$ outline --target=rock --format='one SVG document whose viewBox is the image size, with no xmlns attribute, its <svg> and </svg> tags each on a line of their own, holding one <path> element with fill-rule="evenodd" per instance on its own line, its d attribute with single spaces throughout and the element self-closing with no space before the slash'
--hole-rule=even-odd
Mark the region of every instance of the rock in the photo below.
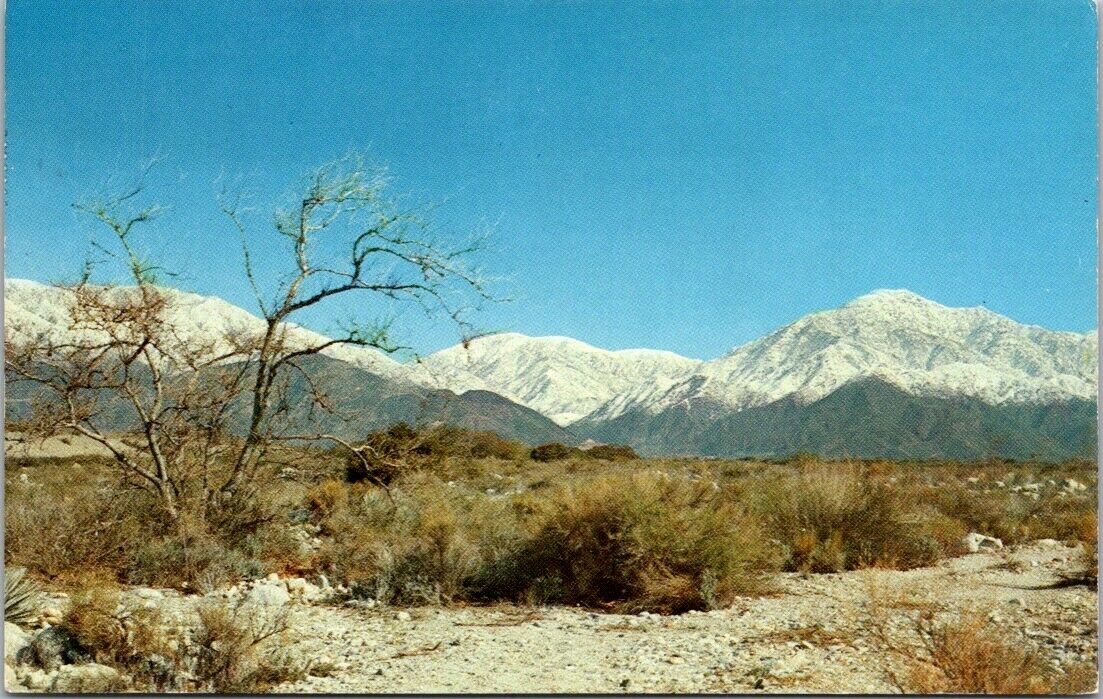
<svg viewBox="0 0 1103 699">
<path fill-rule="evenodd" d="M 279 585 L 268 583 L 259 584 L 251 589 L 246 596 L 246 603 L 262 606 L 282 606 L 290 603 L 290 596 L 287 590 L 283 585 Z"/>
<path fill-rule="evenodd" d="M 368 599 L 358 599 L 348 600 L 345 604 L 346 606 L 356 608 L 371 609 L 378 605 L 377 604 L 376 600 L 370 598 Z"/>
<path fill-rule="evenodd" d="M 29 691 L 30 688 L 19 682 L 15 668 L 7 662 L 5 662 L 4 669 L 4 686 L 7 691 L 12 692 L 20 692 Z"/>
<path fill-rule="evenodd" d="M 97 694 L 118 692 L 126 688 L 127 683 L 123 677 L 113 668 L 95 663 L 89 663 L 78 665 L 67 665 L 60 668 L 49 687 L 50 693 L 63 693 L 67 694 L 86 693 L 93 693 Z"/>
<path fill-rule="evenodd" d="M 56 625 L 60 623 L 63 617 L 63 613 L 57 606 L 47 606 L 42 609 L 41 614 L 42 620 L 51 625 Z"/>
<path fill-rule="evenodd" d="M 132 591 L 133 595 L 142 599 L 149 600 L 158 600 L 164 598 L 164 593 L 159 590 L 148 588 L 138 588 Z"/>
<path fill-rule="evenodd" d="M 24 674 L 22 678 L 22 683 L 28 690 L 38 692 L 44 692 L 49 688 L 56 673 L 48 673 L 40 669 L 36 668 Z"/>
<path fill-rule="evenodd" d="M 1081 492 L 1087 490 L 1088 486 L 1073 479 L 1064 479 L 1061 483 L 1062 489 L 1068 492 Z"/>
<path fill-rule="evenodd" d="M 29 644 L 31 639 L 30 635 L 15 624 L 9 622 L 5 622 L 4 627 L 4 650 L 6 662 L 14 662 L 19 652 Z"/>
<path fill-rule="evenodd" d="M 62 627 L 53 626 L 37 633 L 27 646 L 18 652 L 16 659 L 18 663 L 24 663 L 31 664 L 49 671 L 54 670 L 64 664 L 90 661 L 90 656 L 72 634 Z"/>
<path fill-rule="evenodd" d="M 267 575 L 265 579 L 269 582 L 278 583 L 279 581 L 279 577 L 277 573 L 272 573 Z"/>
<path fill-rule="evenodd" d="M 1061 542 L 1057 540 L 1053 539 L 1040 539 L 1035 542 L 1037 546 L 1049 548 L 1058 547 L 1062 546 Z"/>
<path fill-rule="evenodd" d="M 304 578 L 299 577 L 295 578 L 290 578 L 285 581 L 285 585 L 288 592 L 292 594 L 301 593 L 306 589 L 307 582 Z"/>
<path fill-rule="evenodd" d="M 997 538 L 988 536 L 975 532 L 971 532 L 963 538 L 962 543 L 970 553 L 976 553 L 982 550 L 994 550 L 1003 549 L 1003 544 L 1001 540 Z"/>
<path fill-rule="evenodd" d="M 1041 488 L 1041 484 L 1035 483 L 1029 483 L 1022 486 L 1022 491 L 1028 493 L 1038 493 Z"/>
<path fill-rule="evenodd" d="M 401 611 L 396 614 L 396 620 L 403 622 L 409 622 L 412 618 L 409 612 L 405 611 Z"/>
</svg>

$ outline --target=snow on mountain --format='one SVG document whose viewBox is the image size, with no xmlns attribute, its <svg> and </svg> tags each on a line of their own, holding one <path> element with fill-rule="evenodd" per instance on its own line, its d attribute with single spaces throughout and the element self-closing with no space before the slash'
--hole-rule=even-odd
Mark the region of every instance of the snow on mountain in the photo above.
<svg viewBox="0 0 1103 699">
<path fill-rule="evenodd" d="M 489 390 L 534 409 L 561 425 L 566 425 L 584 416 L 619 394 L 657 382 L 669 382 L 690 375 L 702 362 L 669 352 L 652 350 L 602 350 L 567 337 L 531 337 L 514 333 L 502 333 L 481 338 L 437 352 L 422 360 L 425 381 L 458 392 L 471 389 Z"/>
<path fill-rule="evenodd" d="M 949 308 L 904 290 L 882 290 L 863 296 L 836 309 L 814 313 L 768 335 L 738 347 L 724 357 L 702 364 L 692 377 L 670 384 L 662 382 L 642 385 L 606 403 L 587 418 L 592 422 L 608 420 L 633 410 L 655 414 L 693 398 L 707 398 L 736 410 L 768 404 L 788 396 L 805 405 L 824 397 L 858 378 L 879 378 L 915 396 L 976 398 L 992 405 L 1007 402 L 1048 403 L 1070 398 L 1095 399 L 1098 381 L 1096 333 L 1055 332 L 1019 323 L 983 308 Z"/>
<path fill-rule="evenodd" d="M 171 300 L 167 312 L 172 325 L 180 337 L 199 345 L 210 343 L 213 353 L 225 352 L 228 348 L 225 338 L 229 336 L 262 333 L 265 327 L 262 319 L 241 308 L 220 299 L 167 288 Z M 4 279 L 4 326 L 6 336 L 14 339 L 42 334 L 57 339 L 71 333 L 71 293 L 66 289 L 22 279 Z M 334 346 L 325 350 L 324 354 L 392 379 L 410 380 L 411 369 L 374 349 L 349 346 Z M 325 336 L 292 324 L 289 328 L 291 342 L 305 346 L 326 340 Z M 131 287 L 117 287 L 115 293 L 132 293 Z"/>
<path fill-rule="evenodd" d="M 602 350 L 567 337 L 533 337 L 512 333 L 487 336 L 437 352 L 414 364 L 402 364 L 373 349 L 336 346 L 325 351 L 328 355 L 385 377 L 453 391 L 488 390 L 531 408 L 565 426 L 583 418 L 590 424 L 641 411 L 654 415 L 693 399 L 705 399 L 717 410 L 742 410 L 790 397 L 803 404 L 811 403 L 860 378 L 878 378 L 915 396 L 976 398 L 988 403 L 1051 403 L 1071 398 L 1095 400 L 1098 382 L 1096 333 L 1057 332 L 1019 323 L 983 308 L 948 308 L 907 291 L 877 291 L 832 310 L 814 313 L 707 363 L 658 350 Z M 68 291 L 28 280 L 6 279 L 4 290 L 5 335 L 69 332 Z M 180 336 L 198 343 L 217 342 L 229 333 L 261 332 L 263 320 L 224 300 L 171 290 L 173 324 Z M 296 342 L 317 343 L 325 336 L 294 325 L 290 331 Z"/>
</svg>

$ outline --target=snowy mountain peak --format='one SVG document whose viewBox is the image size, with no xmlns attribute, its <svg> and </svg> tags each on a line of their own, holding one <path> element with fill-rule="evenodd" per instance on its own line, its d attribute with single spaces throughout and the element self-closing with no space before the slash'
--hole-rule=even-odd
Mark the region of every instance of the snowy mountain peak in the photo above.
<svg viewBox="0 0 1103 699">
<path fill-rule="evenodd" d="M 877 289 L 856 298 L 845 304 L 844 307 L 887 307 L 904 305 L 905 306 L 947 308 L 941 305 L 907 289 Z"/>
<path fill-rule="evenodd" d="M 740 346 L 721 359 L 704 363 L 693 377 L 671 386 L 644 386 L 603 406 L 589 420 L 606 420 L 639 408 L 652 414 L 699 397 L 740 410 L 790 398 L 806 405 L 825 396 L 858 379 L 877 378 L 916 396 L 976 398 L 993 405 L 1005 402 L 1047 403 L 1072 398 L 1095 399 L 1098 380 L 1096 357 L 1098 348 L 1096 334 L 1057 332 L 1024 325 L 983 308 L 949 308 L 905 290 L 879 290 L 836 308 L 811 314 L 764 337 Z"/>
<path fill-rule="evenodd" d="M 168 309 L 172 324 L 179 336 L 200 345 L 210 344 L 215 354 L 227 351 L 226 337 L 233 334 L 263 333 L 265 321 L 245 310 L 217 297 L 201 295 L 174 289 L 165 289 L 171 300 Z M 4 334 L 11 338 L 39 335 L 54 336 L 70 332 L 71 292 L 63 287 L 49 285 L 30 280 L 7 278 L 4 283 Z M 369 348 L 337 345 L 325 350 L 325 354 L 392 379 L 412 381 L 410 368 L 393 360 L 380 352 Z M 298 326 L 288 325 L 291 343 L 316 344 L 326 339 L 323 335 Z M 121 294 L 130 293 L 133 287 L 118 287 L 115 291 Z"/>
<path fill-rule="evenodd" d="M 426 380 L 435 385 L 457 391 L 476 389 L 490 390 L 539 411 L 563 426 L 577 420 L 620 393 L 630 390 L 639 384 L 689 375 L 701 362 L 664 351 L 635 349 L 614 351 L 600 349 L 574 339 L 565 337 L 531 337 L 515 333 L 504 333 L 483 337 L 442 350 L 422 360 Z"/>
</svg>

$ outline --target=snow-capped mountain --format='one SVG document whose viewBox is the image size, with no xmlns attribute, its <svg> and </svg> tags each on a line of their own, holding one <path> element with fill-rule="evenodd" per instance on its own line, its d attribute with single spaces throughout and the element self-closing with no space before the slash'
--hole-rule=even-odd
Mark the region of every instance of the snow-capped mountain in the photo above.
<svg viewBox="0 0 1103 699">
<path fill-rule="evenodd" d="M 774 455 L 806 450 L 827 454 L 907 458 L 975 458 L 986 456 L 1066 458 L 1094 455 L 1098 341 L 1095 333 L 1058 332 L 1019 323 L 983 308 L 949 308 L 906 291 L 877 291 L 834 309 L 813 313 L 710 362 L 653 350 L 606 351 L 566 337 L 532 337 L 511 333 L 487 336 L 433 354 L 414 364 L 401 364 L 372 349 L 334 346 L 325 354 L 368 373 L 347 372 L 337 381 L 361 414 L 381 398 L 372 375 L 391 381 L 386 390 L 420 405 L 435 392 L 482 391 L 462 406 L 464 424 L 478 424 L 482 412 L 527 439 L 582 440 L 626 443 L 651 454 Z M 5 280 L 5 334 L 10 338 L 39 333 L 59 335 L 69 332 L 68 291 L 25 280 Z M 228 334 L 260 332 L 261 319 L 220 299 L 173 290 L 171 311 L 175 330 L 184 341 L 215 344 Z M 299 326 L 288 330 L 298 342 L 319 342 L 324 337 Z M 385 410 L 373 420 L 406 419 L 414 412 Z"/>
<path fill-rule="evenodd" d="M 583 417 L 616 396 L 656 382 L 670 382 L 688 376 L 702 364 L 699 360 L 689 359 L 670 352 L 638 349 L 613 351 L 599 349 L 568 337 L 530 337 L 513 332 L 482 337 L 435 353 L 422 360 L 423 372 L 422 379 L 437 387 L 445 387 L 458 392 L 471 389 L 489 390 L 534 409 L 562 425 L 567 425 Z"/>
<path fill-rule="evenodd" d="M 264 321 L 245 310 L 218 298 L 165 288 L 171 298 L 167 310 L 169 322 L 181 339 L 199 346 L 209 345 L 214 354 L 225 352 L 229 347 L 226 338 L 233 335 L 250 335 L 264 332 Z M 70 334 L 72 293 L 64 288 L 23 279 L 4 279 L 4 326 L 6 335 L 13 340 L 42 334 L 55 340 Z M 334 346 L 323 351 L 327 355 L 391 379 L 411 381 L 411 368 L 392 359 L 381 352 L 369 348 L 346 346 Z M 325 336 L 298 326 L 289 326 L 289 340 L 306 346 L 325 341 Z M 133 293 L 132 287 L 117 287 L 112 293 Z"/>
<path fill-rule="evenodd" d="M 839 308 L 811 314 L 764 337 L 739 347 L 724 357 L 701 364 L 692 376 L 676 382 L 662 381 L 641 385 L 608 401 L 586 418 L 591 422 L 606 421 L 635 410 L 656 414 L 692 399 L 705 399 L 737 411 L 790 398 L 800 404 L 810 404 L 859 379 L 874 378 L 915 396 L 944 398 L 963 397 L 994 405 L 1005 403 L 1049 403 L 1071 398 L 1095 400 L 1098 381 L 1096 333 L 1058 332 L 1021 324 L 983 308 L 948 308 L 904 290 L 882 290 L 863 296 Z"/>
</svg>

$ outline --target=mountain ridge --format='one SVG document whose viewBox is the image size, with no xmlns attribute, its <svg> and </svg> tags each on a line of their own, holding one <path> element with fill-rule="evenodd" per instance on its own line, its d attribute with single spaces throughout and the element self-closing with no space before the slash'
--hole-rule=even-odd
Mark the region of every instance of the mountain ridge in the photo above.
<svg viewBox="0 0 1103 699">
<path fill-rule="evenodd" d="M 975 433 L 959 442 L 975 449 L 990 436 L 981 433 L 1020 423 L 1023 414 L 1044 406 L 1033 418 L 1051 432 L 1061 430 L 1046 417 L 1051 406 L 1077 406 L 1067 414 L 1081 423 L 1094 404 L 1098 383 L 1098 336 L 1022 324 L 983 307 L 951 308 L 904 289 L 873 291 L 838 307 L 811 313 L 711 360 L 692 359 L 659 349 L 604 350 L 565 336 L 531 337 L 517 333 L 490 334 L 436 352 L 405 365 L 379 352 L 358 347 L 335 348 L 326 355 L 404 385 L 412 395 L 441 389 L 461 396 L 471 391 L 493 394 L 538 413 L 563 429 L 562 439 L 578 436 L 625 442 L 656 453 L 675 453 L 688 446 L 679 429 L 695 435 L 704 451 L 719 440 L 771 449 L 791 441 L 808 447 L 801 439 L 777 442 L 767 435 L 757 441 L 732 430 L 762 428 L 747 411 L 776 411 L 796 429 L 818 435 L 826 449 L 833 440 L 796 411 L 815 415 L 823 402 L 842 390 L 845 397 L 863 386 L 875 385 L 885 404 L 938 423 L 927 407 L 938 406 L 949 415 L 965 405 Z M 5 332 L 63 332 L 64 290 L 22 280 L 5 281 Z M 181 305 L 180 334 L 202 340 L 227 330 L 255 328 L 262 320 L 223 300 L 173 290 Z M 1068 449 L 1055 447 L 1043 431 L 1024 441 L 1020 454 L 1036 443 L 1054 453 L 1084 453 L 1083 440 L 1094 440 L 1094 431 L 1076 428 L 1079 442 Z M 302 342 L 317 341 L 322 335 L 297 326 L 290 331 Z M 839 428 L 861 443 L 860 432 L 840 423 Z M 983 411 L 1007 417 L 1004 421 L 976 418 Z M 850 422 L 871 418 L 857 409 Z M 896 437 L 914 443 L 905 431 Z"/>
</svg>

